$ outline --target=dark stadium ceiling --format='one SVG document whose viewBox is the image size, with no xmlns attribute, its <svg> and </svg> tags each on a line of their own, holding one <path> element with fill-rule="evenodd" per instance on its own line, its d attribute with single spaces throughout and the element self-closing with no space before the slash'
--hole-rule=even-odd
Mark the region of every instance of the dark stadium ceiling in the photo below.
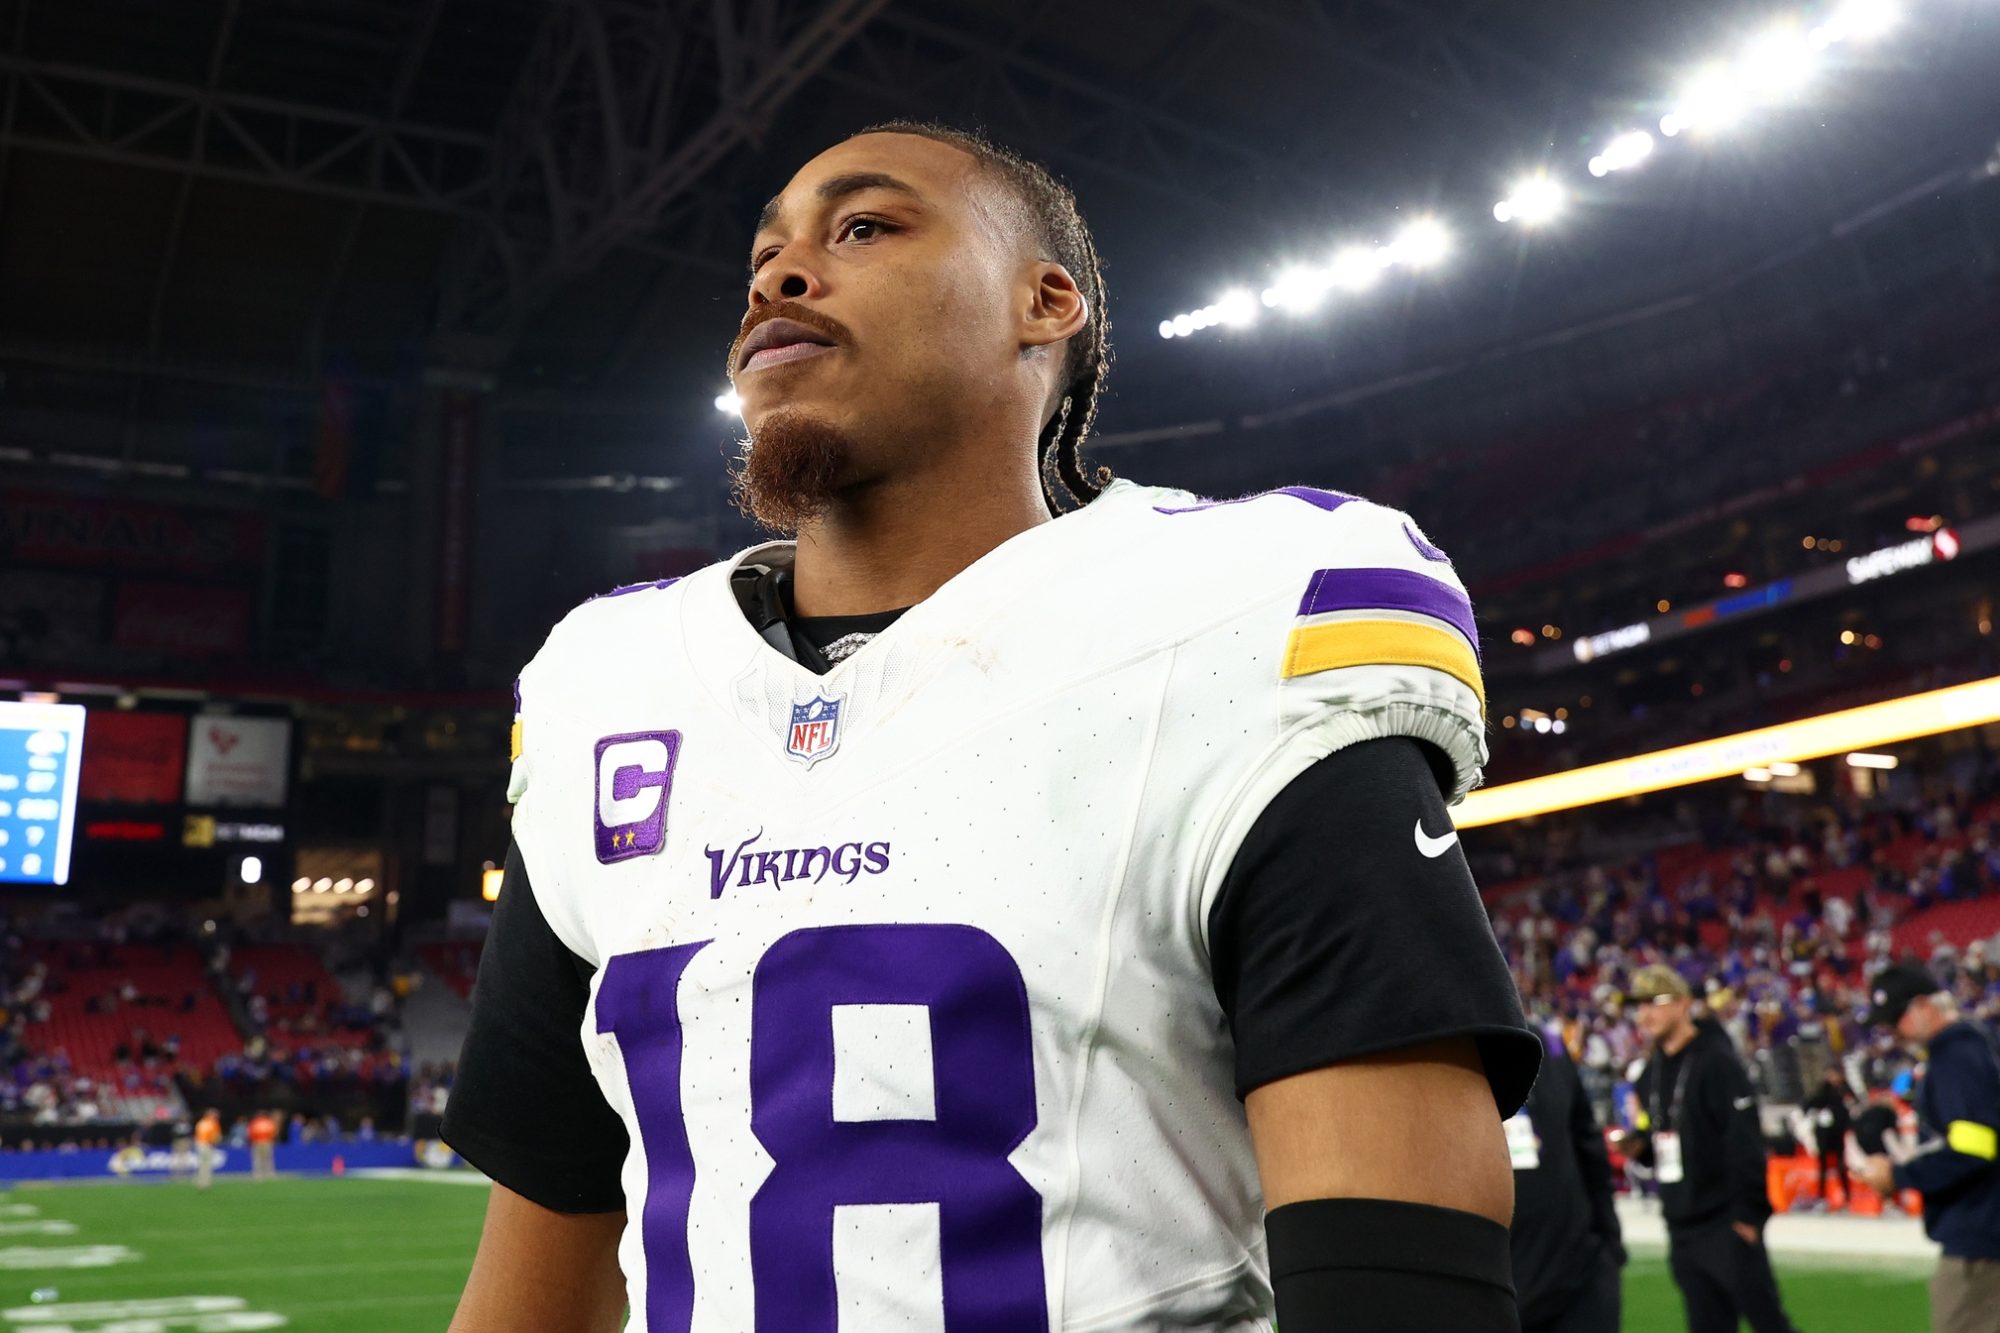
<svg viewBox="0 0 2000 1333">
<path fill-rule="evenodd" d="M 1992 15 L 1930 25 L 1808 109 L 1707 153 L 1605 183 L 1573 226 L 1526 243 L 1497 229 L 1485 211 L 1510 175 L 1548 161 L 1571 167 L 1712 49 L 1776 7 L 1560 0 L 987 0 L 950 4 L 849 0 L 0 0 L 0 360 L 257 385 L 311 384 L 327 371 L 386 379 L 436 365 L 488 375 L 510 392 L 706 414 L 742 303 L 742 256 L 756 209 L 806 157 L 847 131 L 883 117 L 918 115 L 979 124 L 1053 163 L 1076 187 L 1106 257 L 1122 363 L 1106 420 L 1113 429 L 1168 418 L 1192 392 L 1252 402 L 1339 382 L 1344 348 L 1392 349 L 1380 366 L 1442 344 L 1505 340 L 1657 297 L 1743 264 L 1981 157 L 2000 131 Z M 1506 259 L 1407 292 L 1358 322 L 1306 324 L 1221 349 L 1158 340 L 1156 322 L 1349 227 L 1382 228 L 1404 210 L 1436 206 Z"/>
</svg>

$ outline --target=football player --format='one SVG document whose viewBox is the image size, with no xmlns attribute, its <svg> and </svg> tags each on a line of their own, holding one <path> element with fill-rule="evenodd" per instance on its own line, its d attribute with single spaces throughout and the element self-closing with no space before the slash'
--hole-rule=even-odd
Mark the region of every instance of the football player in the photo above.
<svg viewBox="0 0 2000 1333">
<path fill-rule="evenodd" d="M 1485 722 L 1476 628 L 1454 567 L 1402 513 L 1304 486 L 1224 504 L 1110 479 L 1081 456 L 1110 359 L 1103 275 L 1073 197 L 1042 168 L 968 133 L 901 121 L 852 136 L 801 167 L 757 222 L 746 311 L 728 359 L 747 429 L 738 487 L 746 510 L 787 536 L 693 575 L 594 599 L 564 619 L 518 680 L 513 839 L 444 1137 L 497 1183 L 454 1330 L 610 1333 L 629 1309 L 634 1333 L 1115 1330 L 1514 1330 L 1508 1235 L 1513 1183 L 1502 1122 L 1522 1104 L 1541 1055 L 1493 939 L 1446 808 L 1479 780 Z"/>
</svg>

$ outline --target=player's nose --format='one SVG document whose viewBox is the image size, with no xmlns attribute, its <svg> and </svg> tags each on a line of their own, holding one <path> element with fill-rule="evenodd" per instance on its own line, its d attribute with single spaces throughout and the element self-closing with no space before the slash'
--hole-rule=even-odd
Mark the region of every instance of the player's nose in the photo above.
<svg viewBox="0 0 2000 1333">
<path fill-rule="evenodd" d="M 824 294 L 824 286 L 818 274 L 794 246 L 787 246 L 767 260 L 759 269 L 750 286 L 749 303 L 752 308 L 782 300 L 800 301 L 813 299 Z"/>
</svg>

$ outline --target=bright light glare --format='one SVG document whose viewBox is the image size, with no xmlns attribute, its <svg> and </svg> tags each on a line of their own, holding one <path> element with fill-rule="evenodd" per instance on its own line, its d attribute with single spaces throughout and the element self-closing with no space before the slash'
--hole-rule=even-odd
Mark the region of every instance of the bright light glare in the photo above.
<svg viewBox="0 0 2000 1333">
<path fill-rule="evenodd" d="M 1263 304 L 1299 314 L 1308 313 L 1319 305 L 1329 289 L 1330 279 L 1326 271 L 1302 266 L 1296 266 L 1282 271 L 1272 287 L 1263 292 Z"/>
<path fill-rule="evenodd" d="M 1812 43 L 1794 25 L 1786 23 L 1765 32 L 1746 47 L 1738 65 L 1742 85 L 1766 102 L 1777 102 L 1791 98 L 1803 89 L 1816 71 L 1817 64 Z"/>
<path fill-rule="evenodd" d="M 1247 327 L 1255 323 L 1257 316 L 1257 300 L 1247 289 L 1237 288 L 1225 292 L 1214 304 L 1161 323 L 1158 330 L 1163 338 L 1184 337 L 1217 324 L 1238 328 Z M 1273 304 L 1267 292 L 1266 305 Z"/>
<path fill-rule="evenodd" d="M 242 882 L 247 885 L 257 884 L 263 877 L 263 864 L 260 858 L 255 856 L 246 856 L 240 865 L 240 877 Z"/>
<path fill-rule="evenodd" d="M 1896 27 L 1903 17 L 1902 6 L 1893 0 L 1847 0 L 1830 17 L 1827 22 L 1812 30 L 1808 39 L 1811 47 L 1818 49 L 1844 42 L 1864 44 L 1877 40 Z"/>
<path fill-rule="evenodd" d="M 1500 222 L 1517 222 L 1525 226 L 1539 226 L 1551 221 L 1561 214 L 1567 202 L 1567 192 L 1563 186 L 1543 174 L 1515 182 L 1509 197 L 1495 205 L 1494 215 Z"/>
<path fill-rule="evenodd" d="M 740 395 L 732 389 L 718 396 L 714 401 L 717 410 L 724 413 L 739 414 L 743 405 Z"/>
<path fill-rule="evenodd" d="M 1236 288 L 1224 293 L 1212 308 L 1220 323 L 1232 327 L 1245 327 L 1255 322 L 1257 315 L 1257 302 L 1247 289 Z"/>
<path fill-rule="evenodd" d="M 1593 176 L 1601 177 L 1611 173 L 1635 167 L 1651 156 L 1654 150 L 1655 140 L 1651 134 L 1642 130 L 1634 130 L 1618 135 L 1607 144 L 1603 153 L 1590 159 L 1589 170 Z"/>
<path fill-rule="evenodd" d="M 1434 266 L 1443 260 L 1450 250 L 1451 241 L 1449 233 L 1441 223 L 1433 218 L 1420 218 L 1409 224 L 1399 235 L 1391 248 L 1395 261 L 1413 270 L 1420 270 Z"/>
<path fill-rule="evenodd" d="M 1851 767 L 1884 770 L 1892 770 L 1898 767 L 1898 758 L 1891 755 L 1866 752 L 1855 752 L 1847 755 L 1847 762 Z"/>
<path fill-rule="evenodd" d="M 1334 255 L 1328 273 L 1333 284 L 1344 291 L 1359 292 L 1369 289 L 1378 282 L 1386 262 L 1380 252 L 1365 246 L 1350 246 Z"/>
<path fill-rule="evenodd" d="M 1711 133 L 1727 129 L 1740 119 L 1745 109 L 1746 96 L 1742 78 L 1735 72 L 1725 67 L 1712 65 L 1700 70 L 1682 91 L 1674 110 L 1662 119 L 1660 129 L 1665 136 L 1674 137 L 1686 130 Z"/>
</svg>

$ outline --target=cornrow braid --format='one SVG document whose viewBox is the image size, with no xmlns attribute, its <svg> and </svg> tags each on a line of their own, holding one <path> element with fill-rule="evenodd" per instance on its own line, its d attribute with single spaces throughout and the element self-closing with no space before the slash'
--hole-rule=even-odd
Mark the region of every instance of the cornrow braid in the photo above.
<svg viewBox="0 0 2000 1333">
<path fill-rule="evenodd" d="M 965 151 L 1008 186 L 1026 212 L 1029 229 L 1048 257 L 1063 266 L 1078 283 L 1090 310 L 1084 329 L 1070 339 L 1065 353 L 1063 386 L 1056 411 L 1038 437 L 1038 468 L 1049 509 L 1057 515 L 1091 502 L 1114 478 L 1108 467 L 1087 465 L 1082 448 L 1096 420 L 1102 388 L 1112 361 L 1106 291 L 1099 254 L 1072 192 L 1044 167 L 978 133 L 933 122 L 900 119 L 874 124 L 855 133 L 896 133 L 924 137 Z"/>
</svg>

